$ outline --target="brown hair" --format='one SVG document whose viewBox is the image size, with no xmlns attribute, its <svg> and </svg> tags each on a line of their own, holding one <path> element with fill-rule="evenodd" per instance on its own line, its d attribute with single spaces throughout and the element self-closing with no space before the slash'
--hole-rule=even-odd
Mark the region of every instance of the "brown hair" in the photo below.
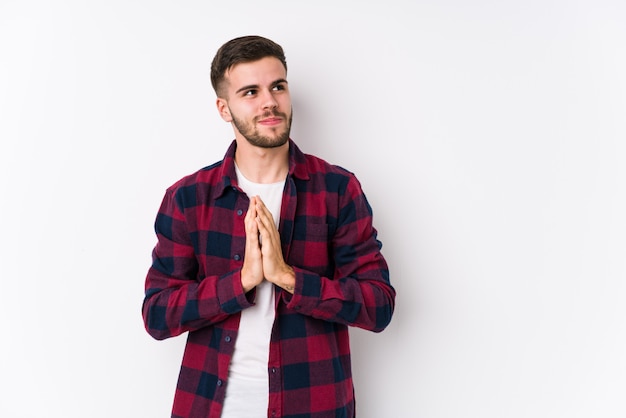
<svg viewBox="0 0 626 418">
<path fill-rule="evenodd" d="M 225 78 L 225 73 L 234 66 L 240 63 L 256 61 L 266 57 L 274 57 L 281 61 L 286 71 L 287 67 L 286 60 L 282 47 L 276 43 L 266 38 L 259 36 L 243 36 L 231 40 L 222 45 L 218 50 L 211 64 L 211 83 L 218 97 L 221 97 Z"/>
</svg>

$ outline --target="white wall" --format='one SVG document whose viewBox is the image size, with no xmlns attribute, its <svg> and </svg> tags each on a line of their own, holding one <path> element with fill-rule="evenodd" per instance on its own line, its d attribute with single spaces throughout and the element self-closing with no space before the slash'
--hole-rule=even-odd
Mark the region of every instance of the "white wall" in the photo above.
<svg viewBox="0 0 626 418">
<path fill-rule="evenodd" d="M 295 115 L 293 137 L 303 149 L 355 171 L 368 195 L 398 295 L 395 319 L 382 335 L 354 330 L 353 347 L 358 409 L 360 418 L 622 417 L 626 415 L 626 193 L 626 3 L 620 0 L 540 1 L 317 1 L 306 4 L 292 1 L 0 1 L 0 232 L 0 316 L 2 335 L 0 362 L 0 417 L 168 417 L 185 337 L 156 342 L 144 332 L 140 314 L 144 280 L 155 239 L 151 226 L 165 188 L 180 177 L 221 158 L 233 134 L 217 115 L 207 71 L 214 52 L 227 39 L 244 34 L 261 34 L 277 40 L 286 49 Z"/>
</svg>

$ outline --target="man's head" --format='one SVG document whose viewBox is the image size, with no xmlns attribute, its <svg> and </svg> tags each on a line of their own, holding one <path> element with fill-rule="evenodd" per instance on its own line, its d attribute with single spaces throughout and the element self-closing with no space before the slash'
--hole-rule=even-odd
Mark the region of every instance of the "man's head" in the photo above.
<svg viewBox="0 0 626 418">
<path fill-rule="evenodd" d="M 225 97 L 226 93 L 225 85 L 226 81 L 226 73 L 236 65 L 241 63 L 245 63 L 259 60 L 266 57 L 273 57 L 279 60 L 286 70 L 287 68 L 286 59 L 282 47 L 269 39 L 259 36 L 244 36 L 230 40 L 220 47 L 213 60 L 211 66 L 211 83 L 218 97 Z"/>
<path fill-rule="evenodd" d="M 223 45 L 218 51 L 212 65 L 211 80 L 217 94 L 216 104 L 219 113 L 223 120 L 232 124 L 238 142 L 262 148 L 279 148 L 288 143 L 292 120 L 291 100 L 286 76 L 287 70 L 283 50 L 279 45 L 267 39 L 257 36 L 247 36 L 232 40 Z"/>
</svg>

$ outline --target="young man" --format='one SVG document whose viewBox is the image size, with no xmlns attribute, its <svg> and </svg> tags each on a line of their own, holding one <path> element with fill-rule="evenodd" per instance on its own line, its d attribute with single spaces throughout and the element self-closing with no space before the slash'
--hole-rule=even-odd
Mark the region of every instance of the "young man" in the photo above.
<svg viewBox="0 0 626 418">
<path fill-rule="evenodd" d="M 212 63 L 211 80 L 217 94 L 217 111 L 234 129 L 235 138 L 222 160 L 178 181 L 167 190 L 154 225 L 158 240 L 153 252 L 153 263 L 146 277 L 143 316 L 148 334 L 159 340 L 189 332 L 173 404 L 172 417 L 219 417 L 228 418 L 285 417 L 300 418 L 355 417 L 348 325 L 379 332 L 390 323 L 396 298 L 372 220 L 372 211 L 354 174 L 301 151 L 290 138 L 292 108 L 287 79 L 287 66 L 282 48 L 271 40 L 253 35 L 230 40 L 219 49 Z"/>
</svg>

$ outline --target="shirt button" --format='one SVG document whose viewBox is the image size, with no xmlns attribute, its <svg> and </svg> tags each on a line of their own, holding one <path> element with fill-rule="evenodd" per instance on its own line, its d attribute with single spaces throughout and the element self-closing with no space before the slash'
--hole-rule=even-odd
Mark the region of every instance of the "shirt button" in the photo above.
<svg viewBox="0 0 626 418">
<path fill-rule="evenodd" d="M 226 336 L 225 339 L 226 342 L 230 342 L 231 341 L 231 337 L 230 336 Z"/>
<path fill-rule="evenodd" d="M 234 256 L 234 260 L 238 261 L 242 258 L 241 257 L 239 254 L 235 254 Z"/>
<path fill-rule="evenodd" d="M 237 211 L 237 215 L 241 216 L 243 214 L 243 210 L 242 209 L 238 209 Z"/>
<path fill-rule="evenodd" d="M 273 367 L 271 371 L 273 372 L 271 373 L 276 373 L 276 371 L 277 371 L 275 367 Z"/>
<path fill-rule="evenodd" d="M 222 380 L 218 380 L 217 382 L 217 386 L 222 386 L 223 383 Z"/>
</svg>

